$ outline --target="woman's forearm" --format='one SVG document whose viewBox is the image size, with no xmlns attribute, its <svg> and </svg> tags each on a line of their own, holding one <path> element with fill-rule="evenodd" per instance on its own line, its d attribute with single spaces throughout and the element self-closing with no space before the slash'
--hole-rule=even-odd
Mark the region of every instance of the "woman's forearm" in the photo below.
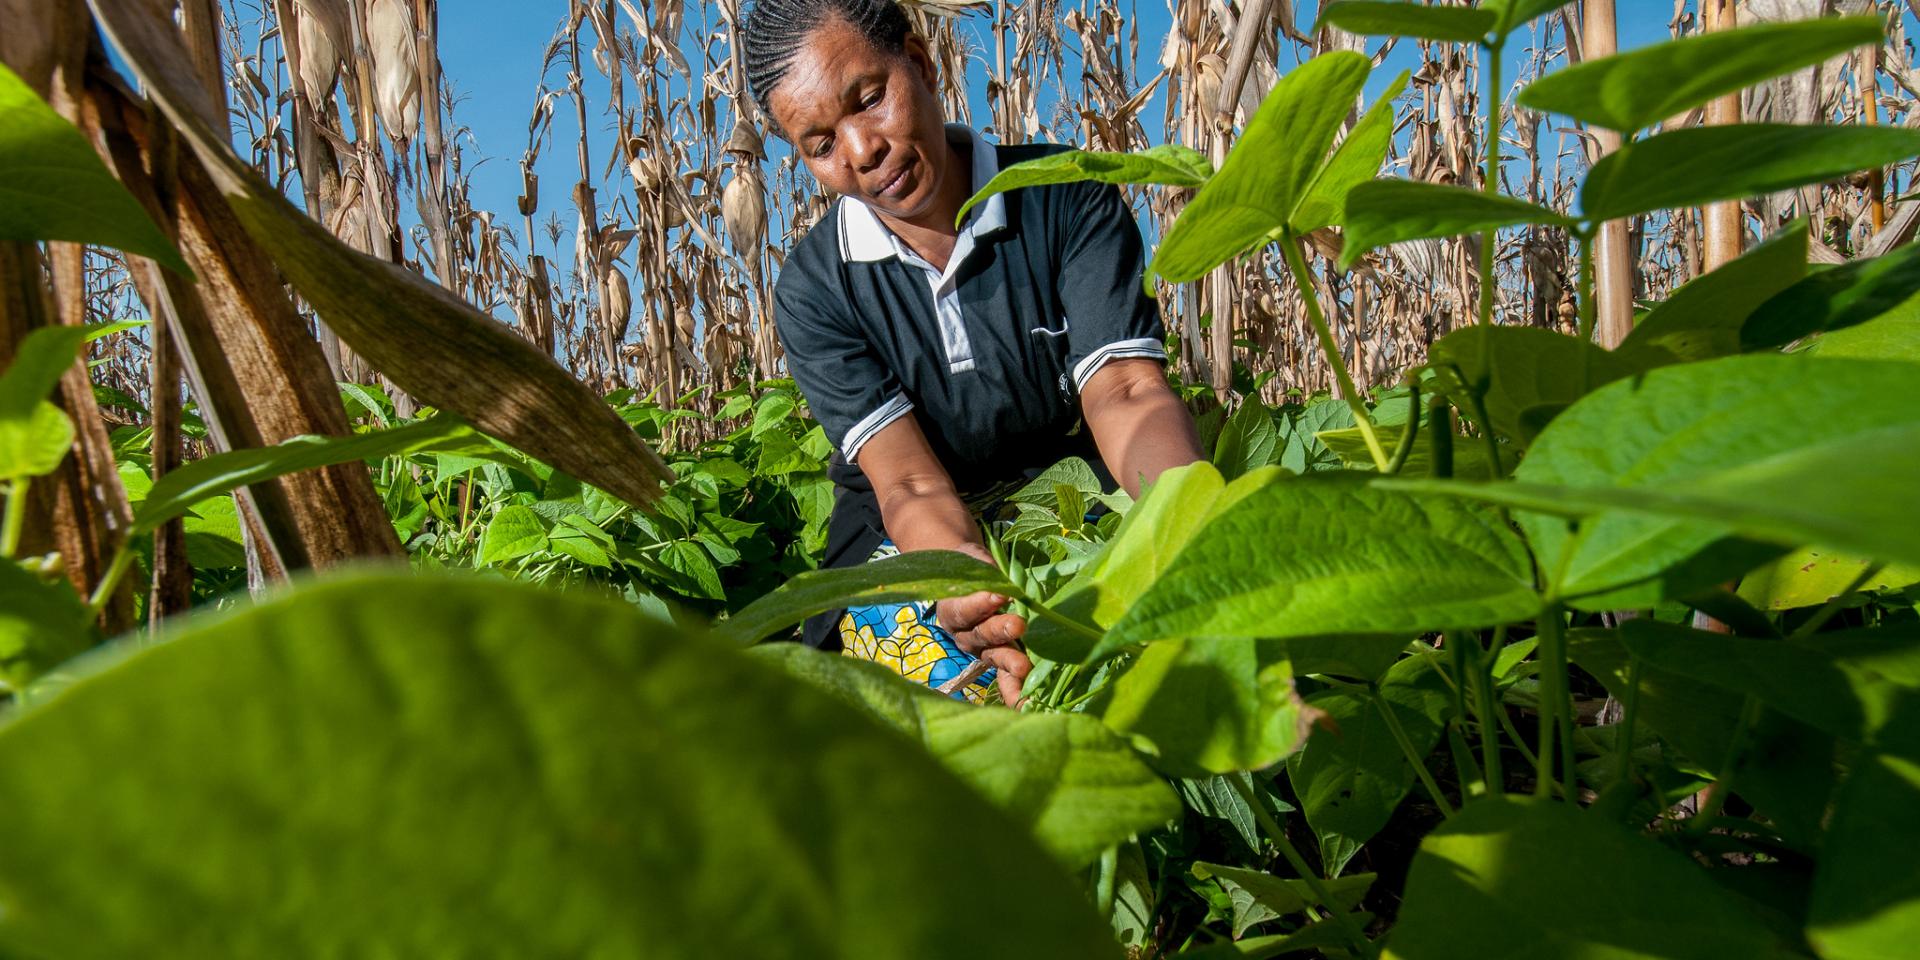
<svg viewBox="0 0 1920 960">
<path fill-rule="evenodd" d="M 883 523 L 889 537 L 902 552 L 933 549 L 956 550 L 984 558 L 986 554 L 974 519 L 951 485 L 941 489 L 931 485 L 904 484 L 880 503 Z"/>
<path fill-rule="evenodd" d="M 1104 462 L 1127 493 L 1137 497 L 1143 482 L 1151 483 L 1164 471 L 1202 459 L 1197 432 L 1191 414 L 1166 384 L 1155 360 L 1124 360 L 1111 363 L 1092 378 L 1083 396 L 1083 412 Z"/>
</svg>

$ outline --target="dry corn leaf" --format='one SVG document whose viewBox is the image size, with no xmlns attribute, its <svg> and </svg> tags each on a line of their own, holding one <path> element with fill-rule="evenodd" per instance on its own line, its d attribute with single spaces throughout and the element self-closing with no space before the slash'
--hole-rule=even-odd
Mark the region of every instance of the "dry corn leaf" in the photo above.
<svg viewBox="0 0 1920 960">
<path fill-rule="evenodd" d="M 193 74 L 177 28 L 152 6 L 91 0 L 90 5 L 109 37 L 208 169 L 251 239 L 270 254 L 294 286 L 340 336 L 403 389 L 427 403 L 462 416 L 478 427 L 573 475 L 632 503 L 650 503 L 673 474 L 604 401 L 509 329 L 423 277 L 348 248 L 295 207 L 232 152 L 225 139 L 200 118 L 214 114 Z"/>
<path fill-rule="evenodd" d="M 415 21 L 408 0 L 369 0 L 367 25 L 374 68 L 375 97 L 380 118 L 390 137 L 401 142 L 411 139 L 419 121 L 420 98 Z"/>
</svg>

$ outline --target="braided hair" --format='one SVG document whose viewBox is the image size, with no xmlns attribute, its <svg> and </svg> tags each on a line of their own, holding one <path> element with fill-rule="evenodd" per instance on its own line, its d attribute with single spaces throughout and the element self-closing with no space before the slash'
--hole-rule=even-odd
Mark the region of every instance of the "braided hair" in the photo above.
<svg viewBox="0 0 1920 960">
<path fill-rule="evenodd" d="M 756 0 L 746 13 L 741 31 L 744 65 L 752 95 L 763 114 L 771 117 L 770 96 L 787 72 L 809 34 L 836 16 L 861 34 L 873 47 L 891 54 L 901 53 L 912 26 L 897 0 Z"/>
</svg>

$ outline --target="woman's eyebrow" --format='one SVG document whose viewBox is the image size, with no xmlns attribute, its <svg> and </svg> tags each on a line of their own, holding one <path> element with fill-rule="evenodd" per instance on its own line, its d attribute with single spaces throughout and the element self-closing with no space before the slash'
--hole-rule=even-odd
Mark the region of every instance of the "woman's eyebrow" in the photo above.
<svg viewBox="0 0 1920 960">
<path fill-rule="evenodd" d="M 862 87 L 877 80 L 883 80 L 886 74 L 881 71 L 871 71 L 849 78 L 840 93 L 838 103 L 843 104 L 857 101 Z M 807 119 L 806 124 L 799 133 L 798 139 L 831 132 L 833 124 L 821 122 L 820 117 L 826 112 L 824 107 Z"/>
</svg>

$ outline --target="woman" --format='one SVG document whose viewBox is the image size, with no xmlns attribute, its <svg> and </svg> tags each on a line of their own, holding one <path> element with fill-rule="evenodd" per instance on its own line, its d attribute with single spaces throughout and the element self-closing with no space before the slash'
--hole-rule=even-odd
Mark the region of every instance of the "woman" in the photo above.
<svg viewBox="0 0 1920 960">
<path fill-rule="evenodd" d="M 755 100 L 821 185 L 841 198 L 788 256 L 776 285 L 775 316 L 791 372 L 838 451 L 829 470 L 837 486 L 825 564 L 844 567 L 896 551 L 951 549 L 988 561 L 974 510 L 1064 457 L 1078 455 L 1103 466 L 1132 494 L 1166 469 L 1200 458 L 1192 418 L 1164 381 L 1163 331 L 1154 303 L 1141 292 L 1142 244 L 1117 187 L 1086 183 L 1026 188 L 983 201 L 956 230 L 957 210 L 1001 168 L 1061 148 L 1044 146 L 994 147 L 963 126 L 945 125 L 929 50 L 894 0 L 757 0 L 743 26 L 745 64 Z M 1011 705 L 1031 664 L 1019 645 L 1026 623 L 1004 610 L 1008 598 L 982 593 L 931 603 L 858 608 L 809 622 L 807 642 L 880 661 L 910 678 L 938 688 L 980 657 L 994 668 L 954 695 L 977 701 L 994 688 Z"/>
</svg>

